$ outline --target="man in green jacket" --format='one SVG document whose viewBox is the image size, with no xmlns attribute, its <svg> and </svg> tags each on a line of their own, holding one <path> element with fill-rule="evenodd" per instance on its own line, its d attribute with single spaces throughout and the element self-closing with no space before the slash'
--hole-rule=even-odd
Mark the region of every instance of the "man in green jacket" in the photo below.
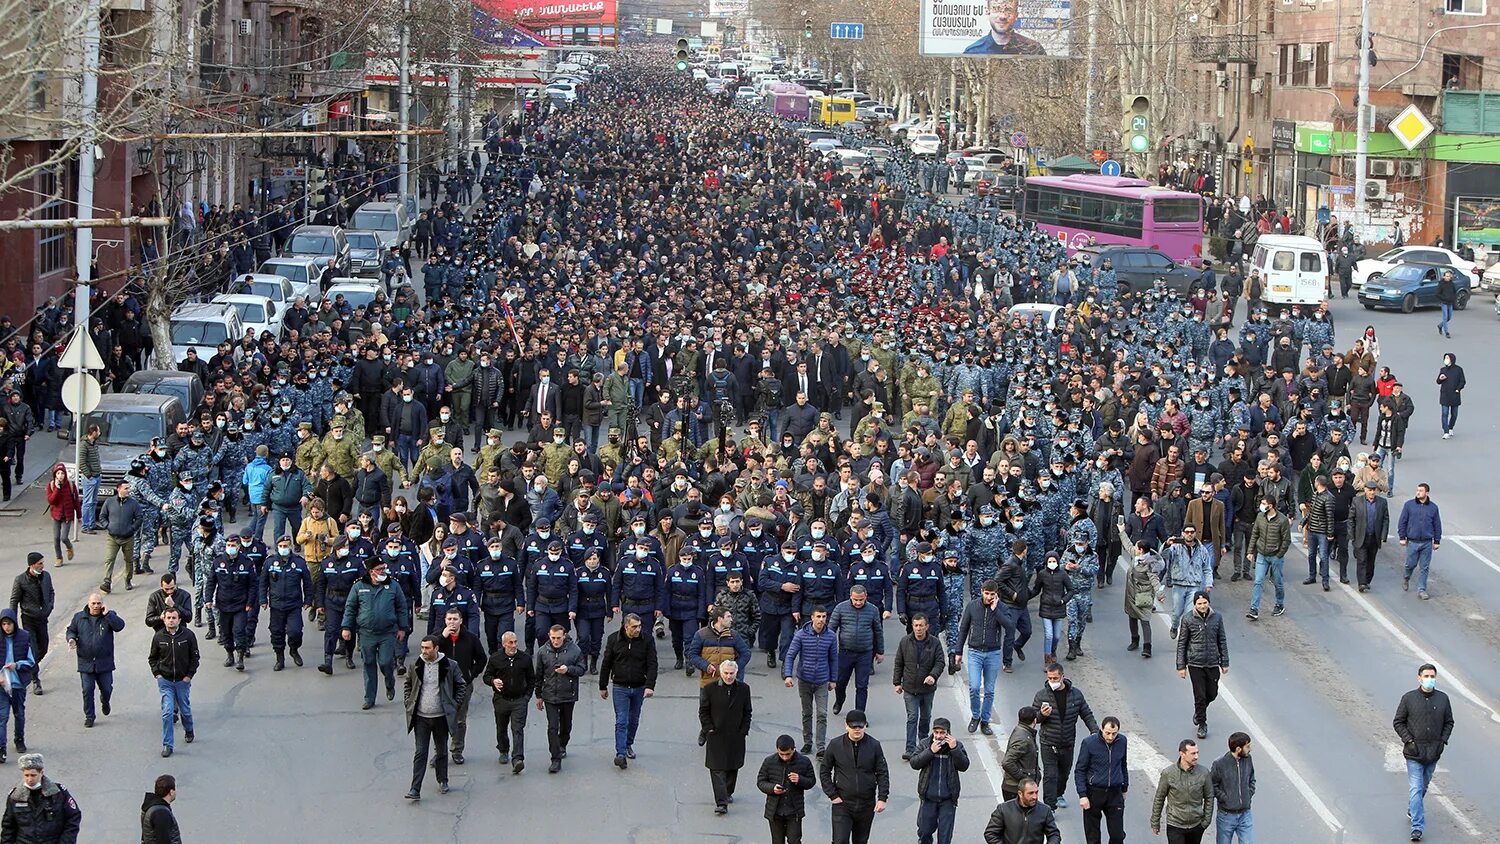
<svg viewBox="0 0 1500 844">
<path fill-rule="evenodd" d="M 1210 774 L 1208 770 L 1198 765 L 1199 749 L 1193 739 L 1183 739 L 1179 745 L 1179 757 L 1176 763 L 1161 771 L 1153 802 L 1150 824 L 1154 836 L 1161 834 L 1163 814 L 1165 814 L 1168 841 L 1198 841 L 1211 823 L 1214 809 L 1214 798 Z"/>
<path fill-rule="evenodd" d="M 395 692 L 394 654 L 396 641 L 409 633 L 409 615 L 406 597 L 403 590 L 389 579 L 386 562 L 383 557 L 369 561 L 367 577 L 355 583 L 347 598 L 341 625 L 343 640 L 348 641 L 358 634 L 364 673 L 364 702 L 362 708 L 368 710 L 375 705 L 377 667 L 384 676 L 387 700 L 393 700 Z"/>
<path fill-rule="evenodd" d="M 602 405 L 608 427 L 624 429 L 631 399 L 630 385 L 628 375 L 628 366 L 622 362 L 616 367 L 614 372 L 605 380 Z"/>
<path fill-rule="evenodd" d="M 1257 620 L 1266 575 L 1269 571 L 1274 581 L 1276 601 L 1272 612 L 1273 616 L 1281 616 L 1285 610 L 1284 558 L 1291 545 L 1292 527 L 1289 519 L 1278 511 L 1275 499 L 1267 496 L 1259 505 L 1259 513 L 1252 528 L 1247 558 L 1255 562 L 1255 577 L 1250 606 L 1245 617 L 1253 621 Z"/>
</svg>

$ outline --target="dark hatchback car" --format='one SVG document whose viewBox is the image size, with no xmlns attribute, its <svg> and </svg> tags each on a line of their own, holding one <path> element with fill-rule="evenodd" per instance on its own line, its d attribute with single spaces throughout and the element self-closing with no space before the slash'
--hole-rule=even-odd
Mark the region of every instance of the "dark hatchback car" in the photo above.
<svg viewBox="0 0 1500 844">
<path fill-rule="evenodd" d="M 1417 308 L 1438 306 L 1438 281 L 1444 271 L 1452 271 L 1456 293 L 1455 309 L 1465 309 L 1471 296 L 1472 279 L 1464 269 L 1447 264 L 1403 263 L 1393 267 L 1383 275 L 1369 280 L 1359 289 L 1358 297 L 1364 308 L 1372 310 L 1377 308 L 1398 309 L 1408 314 Z"/>
<path fill-rule="evenodd" d="M 1101 245 L 1084 247 L 1075 251 L 1072 257 L 1088 256 L 1093 267 L 1099 267 L 1105 258 L 1109 258 L 1116 273 L 1119 293 L 1148 291 L 1155 279 L 1162 278 L 1169 289 L 1185 296 L 1193 281 L 1200 277 L 1200 271 L 1178 263 L 1161 251 L 1147 247 Z"/>
</svg>

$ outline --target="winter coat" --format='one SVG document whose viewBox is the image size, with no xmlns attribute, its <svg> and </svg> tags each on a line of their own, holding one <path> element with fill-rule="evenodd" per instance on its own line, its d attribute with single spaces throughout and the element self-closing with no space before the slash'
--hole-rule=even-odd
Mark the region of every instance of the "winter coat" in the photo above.
<svg viewBox="0 0 1500 844">
<path fill-rule="evenodd" d="M 1157 598 L 1163 589 L 1158 575 L 1161 565 L 1160 559 L 1153 554 L 1147 553 L 1139 556 L 1127 570 L 1124 585 L 1124 609 L 1127 617 L 1139 620 L 1149 620 L 1157 603 Z"/>
<path fill-rule="evenodd" d="M 1176 666 L 1179 671 L 1189 667 L 1229 667 L 1229 655 L 1222 615 L 1210 607 L 1208 615 L 1200 615 L 1194 608 L 1184 614 L 1179 622 L 1176 653 Z"/>
<path fill-rule="evenodd" d="M 457 717 L 458 701 L 464 697 L 466 684 L 462 671 L 455 661 L 449 659 L 439 653 L 435 661 L 430 663 L 419 657 L 408 668 L 404 685 L 404 705 L 408 732 L 413 731 L 425 672 L 435 670 L 439 672 L 438 687 L 437 691 L 440 705 L 451 732 L 457 730 Z"/>
<path fill-rule="evenodd" d="M 833 610 L 828 621 L 828 626 L 838 634 L 840 651 L 851 653 L 873 653 L 881 654 L 885 653 L 881 612 L 873 602 L 867 600 L 863 607 L 856 608 L 850 600 L 838 604 Z"/>
<path fill-rule="evenodd" d="M 822 633 L 813 631 L 812 621 L 807 621 L 794 635 L 783 661 L 783 677 L 791 677 L 795 675 L 798 680 L 814 684 L 825 684 L 834 681 L 837 675 L 838 657 L 838 647 L 837 634 L 826 623 Z"/>
<path fill-rule="evenodd" d="M 1420 689 L 1414 689 L 1404 694 L 1398 706 L 1393 723 L 1394 729 L 1403 743 L 1403 757 L 1425 764 L 1432 764 L 1438 762 L 1455 726 L 1449 697 L 1442 691 L 1425 692 Z"/>
<path fill-rule="evenodd" d="M 846 735 L 840 735 L 828 741 L 820 765 L 820 783 L 828 799 L 839 798 L 848 803 L 861 804 L 888 800 L 890 787 L 888 766 L 880 742 L 867 735 L 856 744 Z"/>
<path fill-rule="evenodd" d="M 1184 772 L 1179 763 L 1174 762 L 1161 772 L 1153 800 L 1150 824 L 1153 829 L 1162 829 L 1164 814 L 1166 826 L 1188 829 L 1208 827 L 1212 821 L 1214 809 L 1214 794 L 1209 771 L 1203 765 L 1195 765 Z"/>
<path fill-rule="evenodd" d="M 1284 558 L 1290 547 L 1292 535 L 1292 527 L 1289 519 L 1279 512 L 1273 513 L 1258 513 L 1252 529 L 1248 552 L 1269 557 Z"/>
<path fill-rule="evenodd" d="M 78 519 L 81 512 L 81 500 L 74 484 L 70 481 L 59 485 L 49 483 L 46 488 L 46 493 L 50 515 L 53 520 L 65 522 Z"/>
<path fill-rule="evenodd" d="M 909 764 L 913 769 L 918 770 L 917 793 L 920 798 L 926 800 L 940 799 L 957 801 L 960 795 L 960 773 L 968 769 L 970 762 L 968 754 L 962 742 L 955 741 L 954 748 L 945 748 L 945 752 L 934 753 L 931 749 L 931 736 L 922 739 L 916 752 L 910 757 Z M 944 766 L 948 770 L 941 772 L 949 779 L 946 796 L 934 794 L 934 780 Z"/>
<path fill-rule="evenodd" d="M 1227 752 L 1213 763 L 1210 774 L 1218 811 L 1228 814 L 1240 814 L 1250 810 L 1256 784 L 1253 758 L 1249 755 L 1237 759 L 1231 752 Z"/>
<path fill-rule="evenodd" d="M 1129 776 L 1127 763 L 1128 747 L 1128 737 L 1122 733 L 1117 735 L 1113 742 L 1106 742 L 1100 733 L 1094 733 L 1084 738 L 1079 747 L 1078 758 L 1074 769 L 1075 787 L 1080 797 L 1087 797 L 1091 788 L 1117 788 L 1129 790 Z"/>
<path fill-rule="evenodd" d="M 1041 596 L 1038 609 L 1039 617 L 1046 619 L 1060 619 L 1065 617 L 1068 592 L 1068 579 L 1066 573 L 1060 568 L 1053 570 L 1043 568 L 1037 571 L 1032 580 L 1031 597 Z"/>
<path fill-rule="evenodd" d="M 1076 740 L 1076 724 L 1081 719 L 1091 734 L 1098 731 L 1098 724 L 1081 690 L 1075 687 L 1071 679 L 1064 678 L 1064 690 L 1055 692 L 1046 683 L 1035 695 L 1031 705 L 1038 710 L 1039 743 L 1044 746 L 1073 748 Z M 1039 714 L 1043 703 L 1052 705 L 1052 714 L 1045 716 Z M 1058 702 L 1058 694 L 1063 696 L 1062 706 Z"/>
<path fill-rule="evenodd" d="M 74 798 L 65 788 L 44 776 L 38 789 L 31 790 L 20 784 L 8 793 L 3 817 L 0 821 L 0 840 L 9 844 L 77 844 L 82 815 Z"/>
<path fill-rule="evenodd" d="M 936 689 L 936 684 L 928 684 L 924 681 L 931 676 L 936 682 L 942 675 L 943 648 L 935 633 L 930 632 L 920 643 L 911 635 L 904 636 L 897 647 L 892 675 L 892 684 L 914 694 L 929 693 Z"/>
<path fill-rule="evenodd" d="M 152 792 L 144 795 L 141 812 L 142 844 L 181 844 L 180 829 L 171 810 L 171 805 L 163 798 Z"/>
<path fill-rule="evenodd" d="M 794 750 L 793 757 L 784 763 L 776 753 L 769 754 L 761 763 L 756 784 L 760 791 L 766 794 L 765 817 L 770 820 L 776 817 L 799 818 L 805 816 L 805 792 L 817 786 L 816 772 L 811 759 Z M 792 773 L 796 773 L 799 780 L 792 784 L 787 777 Z M 783 786 L 783 793 L 778 795 L 774 792 L 777 785 Z"/>
<path fill-rule="evenodd" d="M 1000 803 L 993 811 L 983 833 L 984 844 L 1060 844 L 1062 837 L 1053 810 L 1039 799 L 1031 808 L 1022 808 L 1015 799 Z"/>
<path fill-rule="evenodd" d="M 741 681 L 729 684 L 721 680 L 700 689 L 698 713 L 701 730 L 706 737 L 704 764 L 710 770 L 738 771 L 744 765 L 745 739 L 750 730 L 752 715 L 751 691 L 748 685 Z"/>
<path fill-rule="evenodd" d="M 1039 754 L 1039 746 L 1037 742 L 1036 727 L 1019 724 L 1008 733 L 1005 751 L 1001 763 L 1003 774 L 1002 790 L 1019 791 L 1019 784 L 1022 779 L 1029 778 L 1040 781 L 1041 776 Z"/>
<path fill-rule="evenodd" d="M 1453 364 L 1441 367 L 1437 380 L 1440 388 L 1440 405 L 1451 407 L 1461 406 L 1461 392 L 1466 385 L 1464 370 L 1456 364 L 1456 355 Z"/>
<path fill-rule="evenodd" d="M 29 571 L 22 571 L 14 580 L 10 603 L 10 608 L 17 617 L 49 618 L 55 606 L 55 593 L 50 574 L 43 568 L 38 576 L 32 576 Z"/>
<path fill-rule="evenodd" d="M 66 640 L 76 644 L 76 654 L 79 673 L 107 673 L 115 670 L 114 634 L 124 629 L 125 623 L 112 609 L 101 615 L 93 615 L 85 608 L 74 615 L 66 631 Z"/>
<path fill-rule="evenodd" d="M 554 648 L 548 641 L 537 648 L 536 662 L 537 696 L 543 701 L 556 704 L 576 702 L 579 698 L 579 679 L 587 670 L 587 660 L 571 637 L 566 637 L 561 648 Z M 567 668 L 566 673 L 560 674 L 554 670 L 561 665 Z"/>
</svg>

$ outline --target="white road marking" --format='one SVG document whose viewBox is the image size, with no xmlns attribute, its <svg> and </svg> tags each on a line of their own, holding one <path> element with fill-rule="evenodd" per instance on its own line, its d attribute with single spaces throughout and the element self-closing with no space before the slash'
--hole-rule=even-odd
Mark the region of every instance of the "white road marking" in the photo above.
<svg viewBox="0 0 1500 844">
<path fill-rule="evenodd" d="M 1493 538 L 1485 537 L 1446 537 L 1444 538 L 1454 542 L 1460 547 L 1476 559 L 1498 573 L 1500 573 L 1500 564 L 1498 564 L 1476 550 L 1465 540 L 1468 539 L 1475 541 L 1487 541 Z"/>
<path fill-rule="evenodd" d="M 1453 800 L 1443 793 L 1437 785 L 1429 784 L 1428 794 L 1441 805 L 1450 814 L 1465 833 L 1471 836 L 1481 835 L 1479 829 L 1456 804 Z M 1385 746 L 1384 768 L 1387 772 L 1405 774 L 1407 769 L 1401 745 L 1396 742 L 1388 742 Z M 1445 773 L 1450 770 L 1440 765 L 1436 769 L 1436 773 Z"/>
<path fill-rule="evenodd" d="M 1252 736 L 1258 750 L 1268 756 L 1283 773 L 1296 791 L 1332 832 L 1339 834 L 1345 829 L 1328 806 L 1280 749 L 1267 731 L 1260 727 L 1248 710 L 1221 680 L 1218 697 L 1226 703 Z M 1158 612 L 1157 614 L 1170 622 L 1170 613 Z"/>
<path fill-rule="evenodd" d="M 989 746 L 989 737 L 976 733 L 976 740 L 971 743 L 971 747 L 979 757 L 992 790 L 993 795 L 998 801 L 1002 795 L 1002 772 L 993 752 Z M 959 712 L 970 713 L 970 705 L 966 678 L 964 683 L 950 682 L 948 686 L 953 697 L 959 705 Z M 1005 734 L 1003 730 L 995 729 L 995 739 L 1002 751 L 1005 746 L 1003 741 Z M 956 733 L 960 723 L 966 724 L 967 719 L 954 718 L 952 727 Z M 966 664 L 960 674 L 952 675 L 951 679 L 961 677 L 967 678 Z M 997 702 L 999 697 L 997 681 Z"/>
<path fill-rule="evenodd" d="M 1446 538 L 1458 540 L 1464 540 L 1472 542 L 1483 541 L 1500 541 L 1500 536 L 1492 535 L 1456 535 L 1446 537 Z"/>
</svg>

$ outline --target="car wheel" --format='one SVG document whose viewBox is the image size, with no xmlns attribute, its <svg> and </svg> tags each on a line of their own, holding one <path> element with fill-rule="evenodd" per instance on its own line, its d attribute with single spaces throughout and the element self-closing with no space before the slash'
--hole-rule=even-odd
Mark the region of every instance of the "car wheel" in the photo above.
<svg viewBox="0 0 1500 844">
<path fill-rule="evenodd" d="M 1410 314 L 1415 309 L 1416 303 L 1416 299 L 1415 294 L 1410 293 L 1403 297 L 1401 305 L 1401 312 Z"/>
<path fill-rule="evenodd" d="M 1465 310 L 1469 301 L 1470 295 L 1470 291 L 1466 290 L 1462 290 L 1457 293 L 1455 308 L 1458 310 Z"/>
</svg>

